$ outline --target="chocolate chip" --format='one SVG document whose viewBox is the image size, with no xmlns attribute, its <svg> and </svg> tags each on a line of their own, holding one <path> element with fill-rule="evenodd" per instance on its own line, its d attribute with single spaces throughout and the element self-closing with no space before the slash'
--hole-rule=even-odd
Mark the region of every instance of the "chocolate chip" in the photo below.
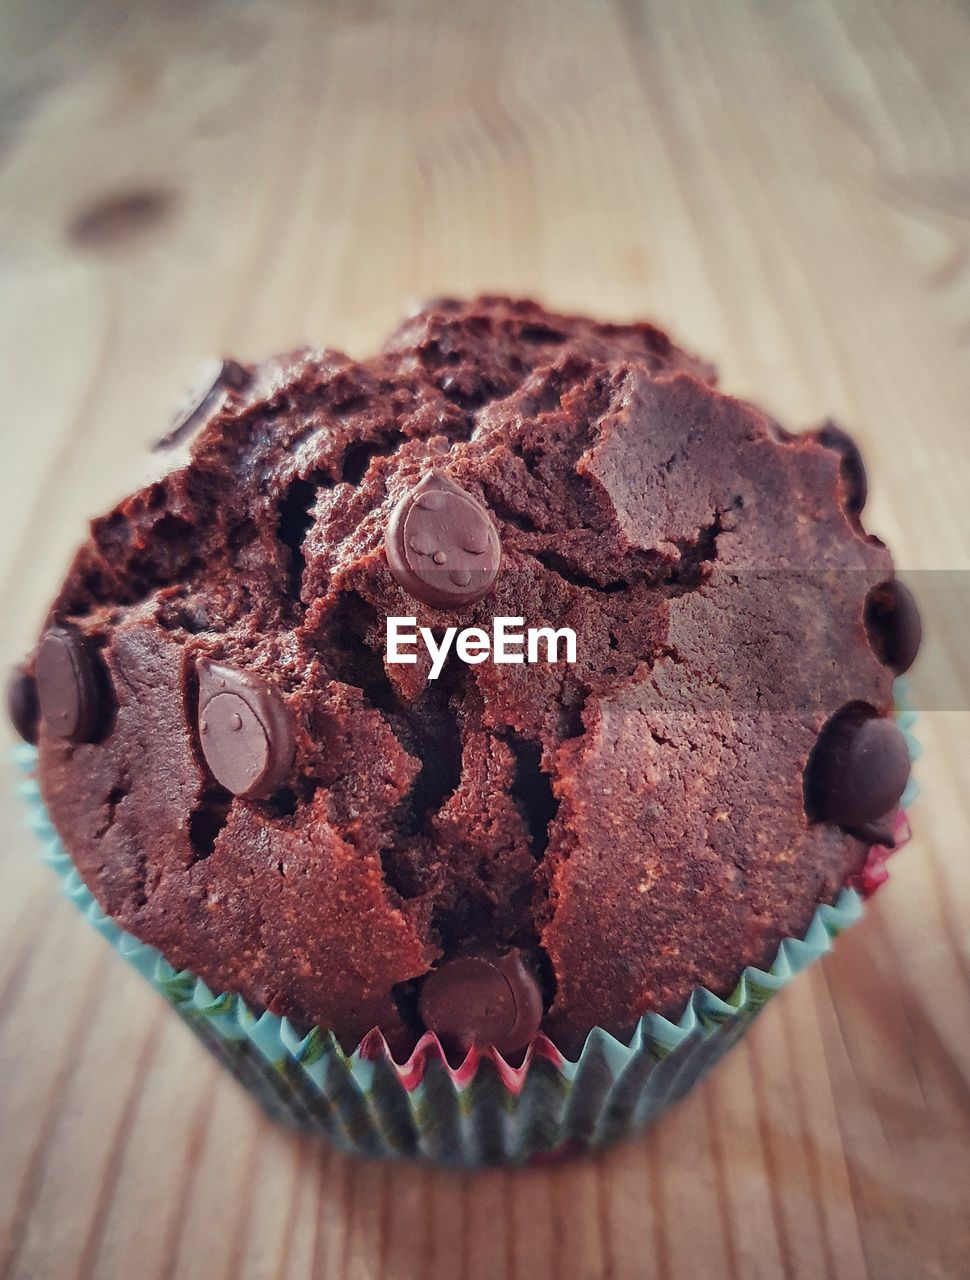
<svg viewBox="0 0 970 1280">
<path fill-rule="evenodd" d="M 506 1056 L 526 1047 L 538 1031 L 543 1009 L 538 981 L 524 962 L 520 951 L 514 948 L 504 954 L 492 953 L 469 954 L 445 961 L 426 978 L 419 999 L 419 1012 L 426 1027 L 437 1034 L 446 1049 L 466 1051 L 473 1045 L 493 1046 Z"/>
<path fill-rule="evenodd" d="M 865 626 L 871 646 L 881 662 L 897 675 L 903 674 L 911 667 L 919 651 L 922 638 L 922 625 L 919 610 L 912 593 L 902 582 L 894 578 L 877 585 L 867 595 L 865 610 Z"/>
<path fill-rule="evenodd" d="M 847 827 L 847 833 L 866 843 L 891 849 L 896 847 L 896 823 L 899 811 L 898 806 L 894 806 L 888 813 L 877 819 L 859 826 Z"/>
<path fill-rule="evenodd" d="M 814 434 L 820 444 L 839 453 L 842 457 L 840 466 L 844 495 L 844 508 L 849 515 L 858 515 L 864 509 L 868 491 L 867 474 L 860 450 L 850 435 L 832 421 L 827 421 Z"/>
<path fill-rule="evenodd" d="M 432 471 L 397 505 L 389 521 L 385 541 L 385 548 L 389 566 L 396 581 L 417 600 L 440 607 L 452 607 L 473 603 L 486 595 L 494 584 L 501 563 L 501 550 L 498 535 L 486 509 L 474 498 L 442 472 Z"/>
<path fill-rule="evenodd" d="M 98 658 L 89 641 L 73 628 L 57 626 L 48 631 L 41 643 L 35 662 L 35 675 L 40 715 L 47 730 L 56 737 L 75 743 L 93 740 L 102 723 L 106 702 Z"/>
<path fill-rule="evenodd" d="M 199 735 L 203 754 L 215 780 L 233 794 L 248 798 L 265 798 L 273 794 L 287 778 L 293 766 L 295 744 L 292 721 L 288 708 L 276 689 L 260 677 L 226 666 L 204 661 L 199 663 Z"/>
<path fill-rule="evenodd" d="M 909 777 L 910 763 L 905 739 L 891 719 L 880 716 L 865 704 L 850 704 L 829 720 L 823 728 L 808 763 L 805 782 L 806 807 L 811 817 L 857 829 L 884 817 L 899 801 Z"/>
<path fill-rule="evenodd" d="M 21 665 L 11 673 L 7 688 L 7 706 L 9 719 L 20 737 L 28 743 L 36 744 L 38 724 L 38 703 L 36 683 L 33 676 Z"/>
<path fill-rule="evenodd" d="M 167 433 L 152 446 L 155 452 L 178 446 L 196 430 L 209 416 L 220 393 L 226 390 L 238 390 L 245 386 L 249 378 L 248 371 L 234 360 L 214 358 L 205 362 L 197 377 L 191 390 Z"/>
</svg>

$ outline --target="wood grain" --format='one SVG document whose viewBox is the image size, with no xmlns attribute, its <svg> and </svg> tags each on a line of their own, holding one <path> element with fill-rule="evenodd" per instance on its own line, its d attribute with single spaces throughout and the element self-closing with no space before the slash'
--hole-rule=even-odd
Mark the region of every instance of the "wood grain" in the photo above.
<svg viewBox="0 0 970 1280">
<path fill-rule="evenodd" d="M 10 661 L 29 644 L 83 524 L 146 474 L 145 450 L 198 359 L 217 350 L 254 358 L 306 339 L 365 353 L 415 297 L 505 289 L 613 317 L 651 315 L 721 365 L 724 386 L 801 425 L 834 413 L 853 429 L 872 464 L 868 519 L 909 571 L 952 570 L 947 589 L 930 590 L 918 835 L 867 915 L 824 964 L 789 988 L 720 1069 L 648 1134 L 604 1156 L 551 1169 L 469 1176 L 357 1163 L 273 1129 L 56 894 L 9 799 L 0 914 L 0 1279 L 274 1280 L 285 1277 L 664 1277 L 947 1280 L 970 1275 L 970 930 L 967 596 L 959 574 L 970 566 L 970 76 L 970 17 L 952 0 L 563 0 L 540 3 L 242 0 L 165 4 L 158 0 L 6 0 L 0 11 L 0 372 L 5 393 L 0 474 L 0 650 Z"/>
</svg>

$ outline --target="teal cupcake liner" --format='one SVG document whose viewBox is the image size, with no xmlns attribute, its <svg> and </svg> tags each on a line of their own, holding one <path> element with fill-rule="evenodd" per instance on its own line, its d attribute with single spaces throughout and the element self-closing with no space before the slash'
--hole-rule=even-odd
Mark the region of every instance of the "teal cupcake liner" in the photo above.
<svg viewBox="0 0 970 1280">
<path fill-rule="evenodd" d="M 82 880 L 50 822 L 33 775 L 36 751 L 18 747 L 18 759 L 28 776 L 22 784 L 29 811 L 28 823 L 43 844 L 43 858 L 61 878 L 63 890 L 111 945 L 163 996 L 200 1040 L 278 1123 L 326 1136 L 335 1146 L 364 1156 L 419 1159 L 453 1167 L 474 1168 L 498 1163 L 529 1164 L 604 1146 L 641 1128 L 685 1094 L 742 1035 L 773 994 L 833 946 L 834 940 L 862 915 L 862 895 L 845 887 L 834 904 L 819 906 L 804 937 L 784 939 L 769 970 L 746 967 L 732 995 L 725 1000 L 702 988 L 695 989 L 677 1022 L 649 1012 L 626 1044 L 599 1028 L 592 1029 L 577 1060 L 565 1058 L 546 1036 L 538 1035 L 520 1067 L 510 1066 L 495 1049 L 472 1049 L 459 1067 L 450 1066 L 435 1035 L 425 1034 L 405 1064 L 395 1062 L 378 1030 L 370 1033 L 353 1053 L 346 1053 L 329 1031 L 315 1027 L 305 1034 L 287 1019 L 251 1010 L 238 994 L 215 994 L 191 972 L 175 970 L 156 949 L 139 941 L 106 916 Z M 897 681 L 897 717 L 915 760 L 919 749 L 910 731 L 915 717 L 903 704 L 905 688 Z M 915 799 L 915 785 L 910 785 L 905 803 Z"/>
</svg>

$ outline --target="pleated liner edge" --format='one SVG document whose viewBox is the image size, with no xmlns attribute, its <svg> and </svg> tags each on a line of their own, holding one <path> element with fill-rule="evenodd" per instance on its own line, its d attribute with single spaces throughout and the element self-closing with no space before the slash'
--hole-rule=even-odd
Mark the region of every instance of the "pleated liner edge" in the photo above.
<svg viewBox="0 0 970 1280">
<path fill-rule="evenodd" d="M 499 1163 L 529 1164 L 603 1146 L 639 1129 L 684 1095 L 740 1037 L 773 994 L 833 946 L 834 939 L 862 915 L 862 897 L 852 888 L 843 889 L 834 905 L 820 905 L 804 937 L 784 939 L 769 970 L 746 967 L 730 999 L 721 999 L 702 987 L 695 989 L 677 1023 L 650 1012 L 642 1018 L 627 1045 L 598 1027 L 592 1030 L 577 1060 L 571 1062 L 540 1034 L 519 1067 L 510 1066 L 495 1050 L 471 1050 L 459 1068 L 450 1067 L 435 1036 L 426 1033 L 406 1063 L 396 1064 L 378 1031 L 371 1032 L 351 1055 L 344 1052 L 331 1033 L 316 1027 L 302 1035 L 288 1019 L 253 1011 L 234 993 L 215 994 L 189 971 L 176 971 L 156 949 L 135 939 L 105 915 L 85 885 L 50 822 L 33 775 L 36 750 L 20 746 L 16 757 L 27 776 L 20 786 L 29 807 L 28 824 L 42 842 L 42 856 L 61 878 L 63 890 L 104 938 L 162 995 L 209 1050 L 258 1101 L 274 1121 L 327 1136 L 337 1147 L 366 1156 L 421 1159 L 466 1169 Z M 920 751 L 910 732 L 915 716 L 905 707 L 903 682 L 897 682 L 897 718 L 914 760 Z M 902 803 L 910 805 L 918 790 L 912 780 Z"/>
</svg>

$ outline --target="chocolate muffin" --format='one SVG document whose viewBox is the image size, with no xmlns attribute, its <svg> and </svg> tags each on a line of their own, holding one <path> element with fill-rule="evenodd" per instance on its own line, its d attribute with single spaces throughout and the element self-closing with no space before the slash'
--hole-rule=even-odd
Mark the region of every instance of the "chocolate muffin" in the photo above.
<svg viewBox="0 0 970 1280">
<path fill-rule="evenodd" d="M 614 325 L 550 313 L 533 303 L 486 296 L 469 304 L 440 299 L 409 318 L 375 358 L 359 364 L 332 350 L 301 350 L 254 367 L 219 361 L 158 449 L 165 474 L 94 523 L 54 602 L 36 650 L 11 683 L 10 712 L 20 734 L 38 743 L 40 789 L 64 845 L 105 912 L 172 962 L 257 1007 L 332 1030 L 348 1050 L 376 1026 L 399 1058 L 430 1028 L 453 1050 L 486 1043 L 514 1055 L 541 1029 L 572 1055 L 595 1025 L 626 1039 L 647 1010 L 676 1017 L 696 985 L 729 995 L 745 965 L 765 965 L 863 865 L 870 844 L 885 838 L 908 773 L 907 747 L 891 721 L 893 676 L 915 657 L 919 619 L 883 545 L 861 528 L 866 476 L 856 446 L 831 422 L 798 437 L 715 387 L 714 371 L 648 324 Z M 498 617 L 549 630 L 532 660 L 496 661 L 486 649 Z M 388 619 L 414 619 L 409 661 L 390 662 Z M 548 635 L 573 633 L 574 661 Z"/>
</svg>

